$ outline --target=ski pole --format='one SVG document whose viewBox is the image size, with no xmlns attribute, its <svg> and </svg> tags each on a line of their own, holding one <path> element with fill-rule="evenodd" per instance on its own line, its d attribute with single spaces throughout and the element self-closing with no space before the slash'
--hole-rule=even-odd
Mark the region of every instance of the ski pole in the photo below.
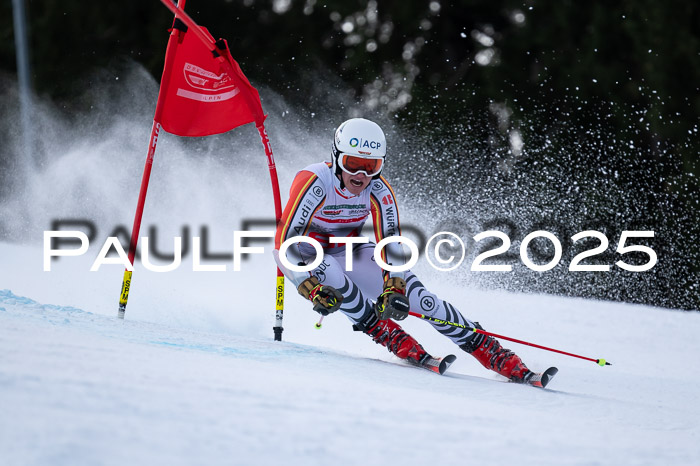
<svg viewBox="0 0 700 466">
<path fill-rule="evenodd" d="M 466 325 L 426 316 L 415 312 L 409 311 L 409 315 L 410 315 L 441 324 L 453 326 L 470 330 L 477 333 L 518 343 L 549 351 L 558 353 L 586 360 L 596 362 L 599 366 L 612 365 L 604 359 L 595 359 L 555 349 L 520 340 L 493 333 Z"/>
<path fill-rule="evenodd" d="M 322 327 L 322 322 L 325 316 L 322 315 L 317 323 L 315 324 L 315 328 L 317 329 L 321 329 Z"/>
</svg>

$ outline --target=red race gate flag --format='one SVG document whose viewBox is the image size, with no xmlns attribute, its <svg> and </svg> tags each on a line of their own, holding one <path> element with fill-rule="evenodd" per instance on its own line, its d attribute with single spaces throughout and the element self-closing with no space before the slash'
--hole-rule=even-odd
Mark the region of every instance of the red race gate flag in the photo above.
<svg viewBox="0 0 700 466">
<path fill-rule="evenodd" d="M 188 32 L 179 46 L 171 70 L 171 79 L 165 92 L 160 123 L 165 131 L 180 136 L 206 136 L 226 132 L 238 126 L 256 121 L 256 116 L 251 111 L 246 103 L 245 92 L 255 100 L 259 102 L 259 94 L 243 74 L 235 59 L 231 63 L 219 54 L 215 57 L 211 50 L 192 31 Z M 204 27 L 196 26 L 214 43 L 214 39 Z M 230 74 L 230 70 L 237 75 L 236 81 L 246 89 L 239 88 Z M 224 43 L 226 53 L 229 47 Z"/>
</svg>

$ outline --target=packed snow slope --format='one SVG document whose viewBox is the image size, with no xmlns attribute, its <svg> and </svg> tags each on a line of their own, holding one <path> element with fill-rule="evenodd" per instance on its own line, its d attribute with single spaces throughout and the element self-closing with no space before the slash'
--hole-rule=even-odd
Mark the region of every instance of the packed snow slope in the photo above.
<svg viewBox="0 0 700 466">
<path fill-rule="evenodd" d="M 172 273 L 154 273 L 137 267 L 126 320 L 115 318 L 122 269 L 115 265 L 103 266 L 99 272 L 88 271 L 96 253 L 54 261 L 51 272 L 41 272 L 42 248 L 0 243 L 0 453 L 2 465 L 63 464 L 284 464 L 295 465 L 364 464 L 660 464 L 700 464 L 700 401 L 697 356 L 700 352 L 700 315 L 656 308 L 574 299 L 469 290 L 426 276 L 435 291 L 459 305 L 465 313 L 492 331 L 596 358 L 603 357 L 614 363 L 609 367 L 528 347 L 510 344 L 533 370 L 556 365 L 561 371 L 546 390 L 512 384 L 486 370 L 419 319 L 409 318 L 404 324 L 432 354 L 456 353 L 459 358 L 445 377 L 407 366 L 359 332 L 353 332 L 342 314 L 328 316 L 321 331 L 313 328 L 316 316 L 293 290 L 288 290 L 284 342 L 272 342 L 274 268 L 267 254 L 248 261 L 245 272 L 193 273 L 184 266 Z"/>
</svg>

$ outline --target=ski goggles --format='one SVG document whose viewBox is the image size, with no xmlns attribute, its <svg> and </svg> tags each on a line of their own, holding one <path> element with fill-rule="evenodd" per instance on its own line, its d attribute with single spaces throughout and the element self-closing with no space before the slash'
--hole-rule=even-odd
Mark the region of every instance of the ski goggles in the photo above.
<svg viewBox="0 0 700 466">
<path fill-rule="evenodd" d="M 339 166 L 342 170 L 351 175 L 356 175 L 363 172 L 366 176 L 374 176 L 380 173 L 383 166 L 383 159 L 377 158 L 365 158 L 349 154 L 340 153 L 338 159 Z"/>
</svg>

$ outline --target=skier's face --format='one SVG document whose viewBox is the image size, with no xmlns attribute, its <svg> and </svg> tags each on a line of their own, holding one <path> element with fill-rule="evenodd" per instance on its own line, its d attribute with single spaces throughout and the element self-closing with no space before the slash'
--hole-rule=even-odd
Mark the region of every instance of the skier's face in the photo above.
<svg viewBox="0 0 700 466">
<path fill-rule="evenodd" d="M 362 173 L 351 175 L 343 171 L 342 170 L 341 174 L 343 182 L 348 191 L 354 195 L 358 195 L 370 184 L 371 178 Z"/>
</svg>

